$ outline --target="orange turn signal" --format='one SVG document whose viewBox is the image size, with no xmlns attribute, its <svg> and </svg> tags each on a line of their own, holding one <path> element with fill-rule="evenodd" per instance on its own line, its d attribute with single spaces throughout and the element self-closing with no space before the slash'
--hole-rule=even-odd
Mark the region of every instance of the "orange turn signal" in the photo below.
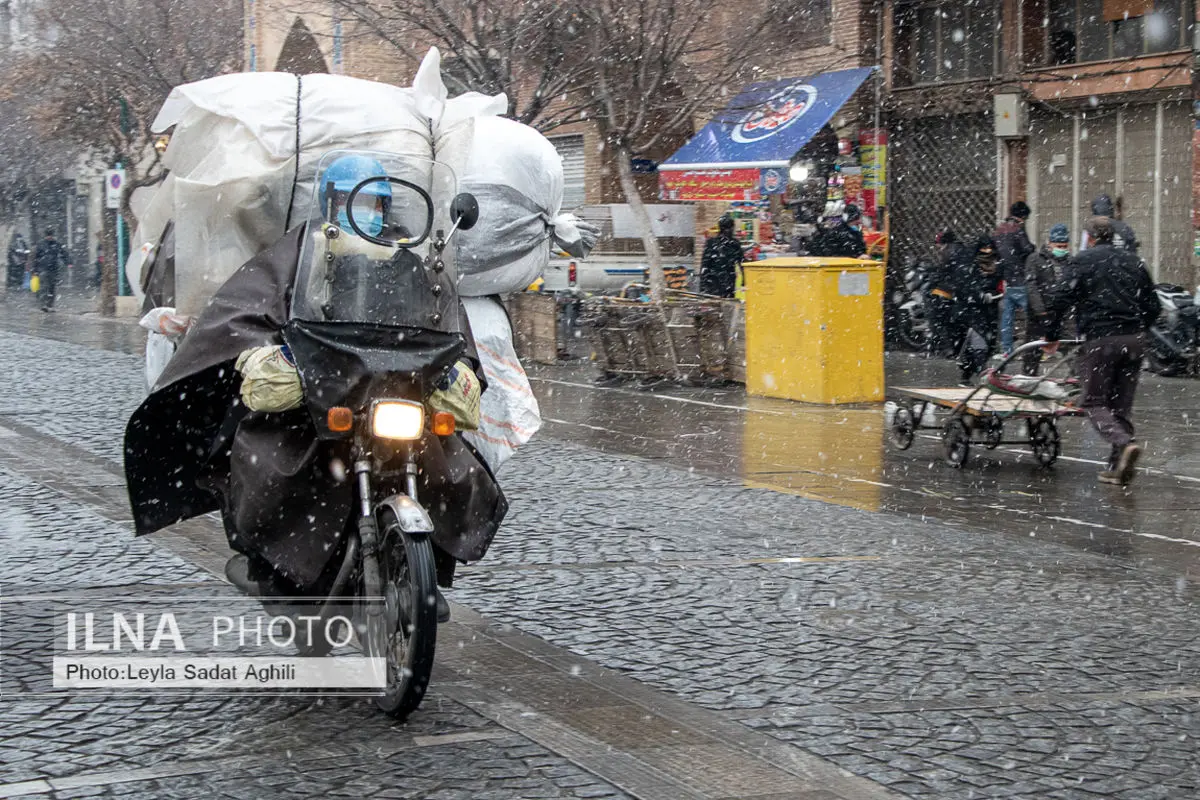
<svg viewBox="0 0 1200 800">
<path fill-rule="evenodd" d="M 347 432 L 351 430 L 353 426 L 353 414 L 350 408 L 344 407 L 332 407 L 328 410 L 327 417 L 327 425 L 330 431 L 335 432 Z"/>
<path fill-rule="evenodd" d="M 436 412 L 433 416 L 431 426 L 431 430 L 435 435 L 444 437 L 452 435 L 455 431 L 455 419 L 452 413 L 446 412 Z"/>
</svg>

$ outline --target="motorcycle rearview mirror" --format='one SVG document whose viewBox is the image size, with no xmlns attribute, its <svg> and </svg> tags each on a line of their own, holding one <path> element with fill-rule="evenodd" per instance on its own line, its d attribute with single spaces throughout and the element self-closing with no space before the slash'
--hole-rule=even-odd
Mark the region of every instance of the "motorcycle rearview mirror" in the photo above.
<svg viewBox="0 0 1200 800">
<path fill-rule="evenodd" d="M 479 215 L 479 205 L 475 196 L 469 193 L 460 193 L 453 198 L 450 209 L 450 217 L 455 230 L 469 230 L 477 223 Z"/>
</svg>

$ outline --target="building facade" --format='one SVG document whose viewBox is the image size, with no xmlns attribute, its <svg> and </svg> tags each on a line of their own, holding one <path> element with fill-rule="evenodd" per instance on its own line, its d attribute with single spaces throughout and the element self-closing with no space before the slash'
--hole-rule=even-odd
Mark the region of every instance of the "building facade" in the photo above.
<svg viewBox="0 0 1200 800">
<path fill-rule="evenodd" d="M 891 132 L 890 192 L 894 250 L 899 256 L 928 254 L 936 230 L 948 226 L 964 237 L 990 230 L 1014 200 L 1026 199 L 1033 209 L 1030 236 L 1041 238 L 1054 223 L 1069 224 L 1076 240 L 1094 198 L 1104 193 L 1114 200 L 1142 243 L 1140 252 L 1158 280 L 1194 285 L 1196 276 L 1193 207 L 1194 122 L 1193 99 L 1195 4 L 1188 0 L 891 0 L 885 9 L 888 124 Z"/>
</svg>

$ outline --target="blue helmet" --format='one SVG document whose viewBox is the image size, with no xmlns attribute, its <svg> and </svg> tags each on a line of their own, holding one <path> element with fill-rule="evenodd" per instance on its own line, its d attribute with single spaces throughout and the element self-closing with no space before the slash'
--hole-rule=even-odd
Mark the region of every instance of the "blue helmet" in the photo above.
<svg viewBox="0 0 1200 800">
<path fill-rule="evenodd" d="M 322 215 L 328 214 L 329 204 L 328 190 L 331 183 L 337 195 L 334 199 L 337 206 L 337 221 L 347 232 L 351 231 L 345 207 L 350 192 L 366 179 L 387 176 L 386 170 L 378 160 L 362 154 L 347 154 L 337 158 L 327 165 L 319 177 L 318 197 Z M 364 185 L 357 196 L 376 197 L 388 201 L 392 196 L 391 185 L 382 179 Z M 382 216 L 361 220 L 356 210 L 355 221 L 361 229 L 373 235 L 382 229 Z"/>
</svg>

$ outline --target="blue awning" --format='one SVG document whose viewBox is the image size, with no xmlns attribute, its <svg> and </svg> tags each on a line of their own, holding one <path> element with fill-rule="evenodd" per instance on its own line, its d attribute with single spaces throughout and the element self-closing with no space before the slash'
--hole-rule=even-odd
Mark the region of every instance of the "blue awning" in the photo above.
<svg viewBox="0 0 1200 800">
<path fill-rule="evenodd" d="M 873 71 L 876 67 L 864 67 L 820 74 L 809 78 L 794 78 L 753 84 L 736 97 L 727 108 L 678 151 L 659 165 L 659 170 L 677 170 L 786 167 L 792 155 L 822 129 Z"/>
</svg>

